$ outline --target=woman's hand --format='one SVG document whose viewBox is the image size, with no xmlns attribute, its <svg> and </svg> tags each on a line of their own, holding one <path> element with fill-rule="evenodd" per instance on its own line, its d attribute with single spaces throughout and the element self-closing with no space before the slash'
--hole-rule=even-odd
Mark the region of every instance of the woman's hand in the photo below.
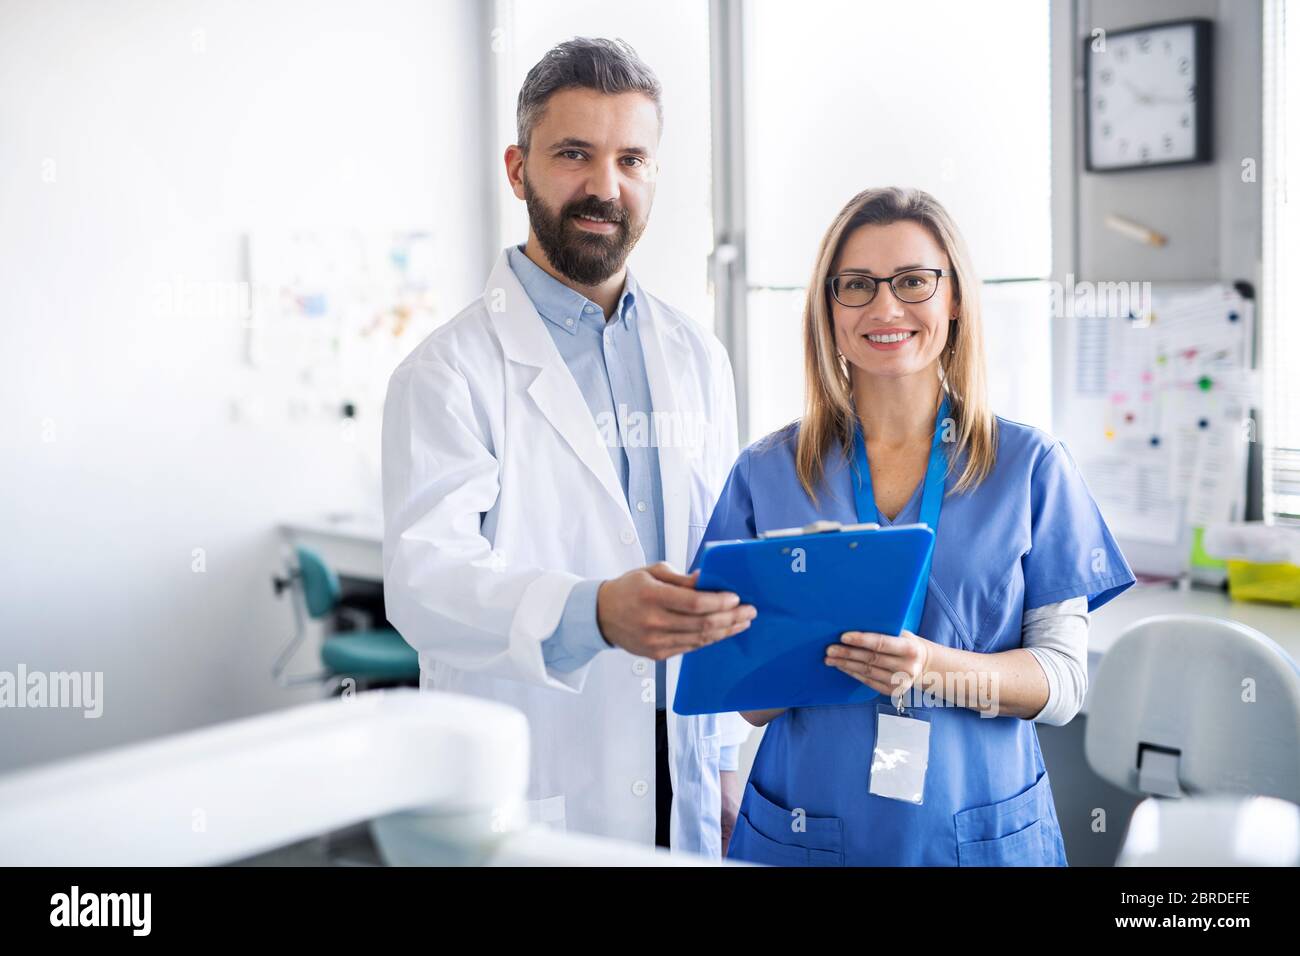
<svg viewBox="0 0 1300 956">
<path fill-rule="evenodd" d="M 874 632 L 846 632 L 841 635 L 841 643 L 828 646 L 824 663 L 835 667 L 880 693 L 891 696 L 906 694 L 913 685 L 920 684 L 929 672 L 933 643 L 905 629 L 898 637 Z"/>
</svg>

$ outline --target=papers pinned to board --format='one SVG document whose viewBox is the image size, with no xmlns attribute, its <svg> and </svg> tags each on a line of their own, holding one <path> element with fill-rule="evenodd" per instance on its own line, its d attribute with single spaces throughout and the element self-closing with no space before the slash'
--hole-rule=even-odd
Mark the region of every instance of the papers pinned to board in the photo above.
<svg viewBox="0 0 1300 956">
<path fill-rule="evenodd" d="M 1240 519 L 1244 513 L 1247 451 L 1255 437 L 1250 412 L 1257 399 L 1258 384 L 1253 365 L 1254 303 L 1227 285 L 1152 291 L 1145 308 L 1128 315 L 1084 315 L 1069 322 L 1071 377 L 1061 432 L 1114 533 L 1122 539 L 1179 547 L 1187 528 Z"/>
</svg>

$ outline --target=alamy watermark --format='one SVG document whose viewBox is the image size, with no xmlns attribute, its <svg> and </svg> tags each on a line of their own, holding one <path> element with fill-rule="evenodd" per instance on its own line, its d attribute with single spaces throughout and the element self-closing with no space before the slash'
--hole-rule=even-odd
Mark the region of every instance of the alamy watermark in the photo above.
<svg viewBox="0 0 1300 956">
<path fill-rule="evenodd" d="M 891 683 L 894 688 L 889 697 L 896 707 L 925 708 L 947 707 L 975 709 L 982 718 L 994 718 L 1000 715 L 1000 674 L 995 671 L 929 673 L 916 678 L 902 671 L 891 675 Z"/>
<path fill-rule="evenodd" d="M 606 447 L 643 448 L 704 448 L 714 440 L 716 429 L 708 416 L 698 412 L 684 411 L 657 411 L 647 412 L 631 409 L 621 402 L 615 411 L 601 411 L 594 416 L 596 427 Z"/>
<path fill-rule="evenodd" d="M 51 898 L 50 925 L 56 927 L 119 927 L 130 928 L 134 936 L 148 936 L 151 931 L 151 892 L 94 893 L 81 891 L 79 885 L 72 885 L 68 893 L 55 893 Z"/>
<path fill-rule="evenodd" d="M 0 708 L 43 708 L 82 709 L 84 718 L 91 719 L 100 717 L 103 712 L 103 672 L 56 672 L 27 671 L 25 664 L 19 664 L 15 672 L 0 670 Z"/>
<path fill-rule="evenodd" d="M 1073 273 L 1067 273 L 1064 283 L 1053 281 L 1048 282 L 1051 296 L 1051 314 L 1057 318 L 1089 317 L 1108 318 L 1130 318 L 1143 323 L 1150 320 L 1152 297 L 1152 283 L 1148 281 L 1124 281 L 1108 282 L 1076 281 Z"/>
</svg>

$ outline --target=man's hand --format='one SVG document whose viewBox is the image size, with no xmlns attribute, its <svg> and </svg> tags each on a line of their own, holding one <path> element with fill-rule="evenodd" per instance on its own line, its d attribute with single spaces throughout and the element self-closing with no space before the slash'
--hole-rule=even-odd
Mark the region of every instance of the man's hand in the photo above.
<svg viewBox="0 0 1300 956">
<path fill-rule="evenodd" d="M 742 796 L 742 784 L 738 771 L 725 771 L 720 771 L 721 807 L 721 857 L 726 858 L 730 841 L 735 825 Z"/>
<path fill-rule="evenodd" d="M 740 605 L 738 595 L 730 592 L 695 591 L 698 570 L 690 575 L 678 574 L 665 561 L 643 568 L 639 568 L 601 584 L 597 592 L 597 624 L 606 641 L 635 655 L 662 660 L 737 634 L 746 629 L 757 614 L 752 605 Z"/>
</svg>

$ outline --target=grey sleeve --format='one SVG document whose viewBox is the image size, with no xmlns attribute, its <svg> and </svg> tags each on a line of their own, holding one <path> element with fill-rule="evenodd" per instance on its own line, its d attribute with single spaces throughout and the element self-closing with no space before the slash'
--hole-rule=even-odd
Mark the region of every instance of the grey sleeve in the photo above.
<svg viewBox="0 0 1300 956">
<path fill-rule="evenodd" d="M 1022 646 L 1033 654 L 1046 676 L 1049 689 L 1048 701 L 1033 721 L 1058 726 L 1066 725 L 1081 709 L 1087 687 L 1087 641 L 1089 621 L 1086 596 L 1080 596 L 1024 611 L 1022 619 Z"/>
</svg>

